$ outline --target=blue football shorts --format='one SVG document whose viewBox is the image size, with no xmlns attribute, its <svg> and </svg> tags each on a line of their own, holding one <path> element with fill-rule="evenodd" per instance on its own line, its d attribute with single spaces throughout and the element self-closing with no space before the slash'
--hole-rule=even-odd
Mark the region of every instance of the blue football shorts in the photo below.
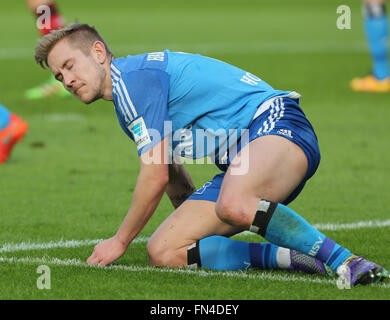
<svg viewBox="0 0 390 320">
<path fill-rule="evenodd" d="M 260 106 L 258 111 L 259 115 L 255 115 L 254 119 L 249 126 L 249 142 L 259 137 L 267 135 L 276 135 L 281 136 L 291 141 L 299 146 L 304 152 L 308 161 L 308 170 L 303 180 L 282 204 L 286 205 L 295 199 L 302 190 L 308 179 L 313 176 L 319 166 L 320 158 L 320 152 L 316 135 L 310 123 L 299 105 L 299 100 L 286 97 L 276 97 L 267 101 Z M 216 175 L 211 181 L 207 182 L 198 190 L 191 195 L 187 200 L 205 200 L 215 202 L 217 201 L 224 176 L 230 162 L 229 158 L 226 165 L 216 165 L 224 172 Z M 237 149 L 237 153 L 241 150 L 242 146 L 238 142 Z"/>
</svg>

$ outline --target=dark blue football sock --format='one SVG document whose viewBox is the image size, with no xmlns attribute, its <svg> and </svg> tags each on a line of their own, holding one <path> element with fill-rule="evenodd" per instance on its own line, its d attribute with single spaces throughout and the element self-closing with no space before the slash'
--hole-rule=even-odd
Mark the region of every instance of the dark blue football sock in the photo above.
<svg viewBox="0 0 390 320">
<path fill-rule="evenodd" d="M 270 242 L 278 246 L 296 250 L 303 253 L 316 258 L 325 263 L 334 271 L 351 255 L 350 251 L 342 247 L 317 230 L 298 214 L 283 204 L 270 202 L 265 200 L 260 200 L 254 220 L 249 230 L 258 233 Z"/>
<path fill-rule="evenodd" d="M 229 238 L 221 236 L 210 236 L 199 241 L 188 249 L 188 265 L 207 268 L 214 270 L 244 270 L 256 268 L 257 269 L 277 269 L 278 267 L 276 256 L 278 247 L 269 243 L 252 243 L 241 241 L 233 240 Z"/>
<path fill-rule="evenodd" d="M 373 75 L 380 80 L 389 77 L 388 48 L 388 19 L 386 13 L 384 4 L 369 4 L 364 7 L 364 27 L 367 40 L 373 63 Z"/>
<path fill-rule="evenodd" d="M 8 126 L 10 118 L 10 113 L 5 107 L 0 104 L 0 130 Z"/>
</svg>

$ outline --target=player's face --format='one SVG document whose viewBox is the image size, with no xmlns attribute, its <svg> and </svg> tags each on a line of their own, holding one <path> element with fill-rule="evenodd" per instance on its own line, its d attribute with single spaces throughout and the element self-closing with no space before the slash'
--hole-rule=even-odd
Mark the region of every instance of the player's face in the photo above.
<svg viewBox="0 0 390 320">
<path fill-rule="evenodd" d="M 56 44 L 51 50 L 48 56 L 48 64 L 54 75 L 57 80 L 61 81 L 66 89 L 86 104 L 88 104 L 102 97 L 103 95 L 103 88 L 106 71 L 104 69 L 98 62 L 92 50 L 90 55 L 86 55 L 81 49 L 74 48 L 65 38 Z"/>
</svg>

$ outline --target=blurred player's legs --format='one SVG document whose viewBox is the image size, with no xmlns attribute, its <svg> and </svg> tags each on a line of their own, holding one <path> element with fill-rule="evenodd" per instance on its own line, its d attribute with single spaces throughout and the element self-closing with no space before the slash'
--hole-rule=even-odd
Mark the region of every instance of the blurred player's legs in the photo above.
<svg viewBox="0 0 390 320">
<path fill-rule="evenodd" d="M 51 30 L 62 28 L 64 25 L 64 20 L 57 7 L 55 1 L 51 0 L 26 0 L 27 5 L 28 7 L 36 17 L 38 19 L 44 12 L 37 13 L 37 8 L 44 5 L 50 9 L 50 20 L 42 24 L 43 28 L 38 28 L 38 31 L 41 36 L 50 33 Z M 48 97 L 53 96 L 65 97 L 70 95 L 68 91 L 64 89 L 61 83 L 55 80 L 52 74 L 49 79 L 42 84 L 36 87 L 30 89 L 25 92 L 25 97 L 32 100 L 35 99 L 39 99 Z"/>
<path fill-rule="evenodd" d="M 20 141 L 26 133 L 28 129 L 27 123 L 17 116 L 9 111 L 4 107 L 0 103 L 0 164 L 4 163 L 8 159 L 15 144 L 15 143 Z"/>
<path fill-rule="evenodd" d="M 0 104 L 0 130 L 1 130 L 8 126 L 9 122 L 9 119 L 10 113 L 5 107 Z"/>
<path fill-rule="evenodd" d="M 29 89 L 25 91 L 25 97 L 30 100 L 41 99 L 53 96 L 62 97 L 66 97 L 71 95 L 63 86 L 61 82 L 57 81 L 51 74 L 50 78 L 41 84 L 35 87 Z"/>
<path fill-rule="evenodd" d="M 372 74 L 361 78 L 356 78 L 351 81 L 351 88 L 356 91 L 377 92 L 390 92 L 390 73 L 388 59 L 388 20 L 385 8 L 384 0 L 365 0 L 363 9 L 364 15 L 364 26 L 366 37 L 372 60 Z"/>
</svg>

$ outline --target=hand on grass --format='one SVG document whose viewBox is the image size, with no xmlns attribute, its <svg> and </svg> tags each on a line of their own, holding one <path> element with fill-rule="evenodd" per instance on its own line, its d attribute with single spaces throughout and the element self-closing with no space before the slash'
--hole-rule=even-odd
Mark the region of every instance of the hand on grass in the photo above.
<svg viewBox="0 0 390 320">
<path fill-rule="evenodd" d="M 121 257 L 126 251 L 127 247 L 118 237 L 114 236 L 114 237 L 107 239 L 96 245 L 92 254 L 87 260 L 88 265 L 98 265 L 103 267 L 113 262 Z"/>
</svg>

